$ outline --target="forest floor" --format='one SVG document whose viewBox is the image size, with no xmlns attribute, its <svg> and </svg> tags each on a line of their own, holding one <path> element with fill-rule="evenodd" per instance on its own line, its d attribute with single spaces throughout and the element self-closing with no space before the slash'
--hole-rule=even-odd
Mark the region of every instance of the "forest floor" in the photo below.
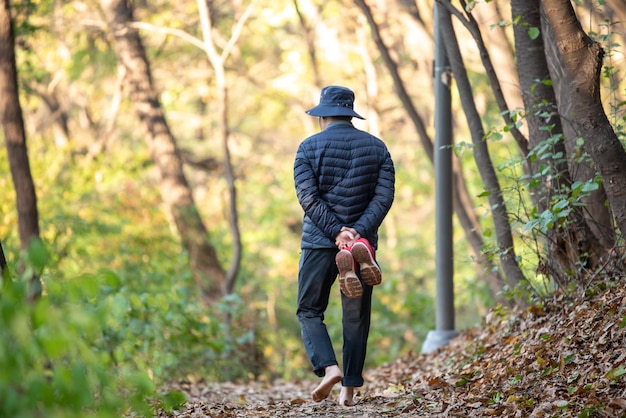
<svg viewBox="0 0 626 418">
<path fill-rule="evenodd" d="M 626 280 L 623 279 L 592 296 L 580 297 L 558 297 L 518 314 L 495 310 L 485 318 L 481 327 L 463 332 L 447 346 L 432 354 L 413 354 L 366 373 L 366 385 L 360 389 L 355 407 L 342 407 L 337 404 L 339 384 L 329 398 L 319 403 L 311 401 L 310 392 L 316 385 L 317 381 L 234 384 L 228 383 L 177 384 L 177 388 L 186 394 L 188 400 L 181 409 L 170 414 L 160 413 L 159 417 L 197 418 L 258 417 L 427 417 L 626 417 Z"/>
</svg>

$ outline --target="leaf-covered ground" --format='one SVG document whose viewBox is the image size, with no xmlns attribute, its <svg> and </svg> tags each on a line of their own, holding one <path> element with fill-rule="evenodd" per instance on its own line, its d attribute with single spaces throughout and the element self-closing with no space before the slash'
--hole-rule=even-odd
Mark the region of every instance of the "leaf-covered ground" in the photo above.
<svg viewBox="0 0 626 418">
<path fill-rule="evenodd" d="M 463 332 L 446 347 L 430 355 L 415 354 L 399 359 L 393 363 L 369 372 L 358 396 L 359 403 L 354 407 L 337 406 L 338 385 L 328 400 L 318 403 L 311 402 L 309 393 L 316 385 L 315 381 L 236 384 L 179 384 L 189 399 L 183 408 L 170 414 L 161 413 L 159 417 L 303 417 L 544 417 L 626 417 L 626 282 L 622 279 L 620 283 L 592 297 L 570 299 L 560 297 L 545 303 L 543 307 L 534 307 L 518 315 L 496 311 L 490 313 L 480 328 Z"/>
</svg>

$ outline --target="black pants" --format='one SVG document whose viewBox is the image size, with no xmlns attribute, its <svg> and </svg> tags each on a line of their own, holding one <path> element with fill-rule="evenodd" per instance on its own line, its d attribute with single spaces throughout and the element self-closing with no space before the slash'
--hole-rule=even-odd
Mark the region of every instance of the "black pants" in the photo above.
<svg viewBox="0 0 626 418">
<path fill-rule="evenodd" d="M 299 266 L 298 285 L 298 299 L 297 316 L 300 323 L 303 342 L 315 374 L 321 378 L 325 373 L 325 367 L 338 364 L 330 337 L 324 322 L 324 313 L 328 306 L 331 289 L 337 277 L 338 272 L 335 261 L 336 249 L 302 249 Z M 363 284 L 364 291 L 362 297 L 354 299 L 347 298 L 341 292 L 343 316 L 342 320 L 343 332 L 343 376 L 342 385 L 357 387 L 362 386 L 364 382 L 362 375 L 366 354 L 368 336 L 370 326 L 372 291 L 372 287 Z"/>
</svg>

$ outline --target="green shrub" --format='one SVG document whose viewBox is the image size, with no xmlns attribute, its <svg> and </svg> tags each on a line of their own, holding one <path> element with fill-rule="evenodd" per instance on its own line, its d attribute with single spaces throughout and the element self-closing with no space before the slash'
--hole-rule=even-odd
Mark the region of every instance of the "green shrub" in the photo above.
<svg viewBox="0 0 626 418">
<path fill-rule="evenodd" d="M 120 411 L 133 411 L 146 416 L 151 409 L 145 400 L 154 393 L 154 385 L 144 371 L 130 367 L 113 367 L 113 361 L 105 352 L 99 351 L 95 345 L 101 331 L 95 311 L 89 312 L 84 307 L 68 298 L 61 304 L 53 304 L 50 298 L 43 297 L 34 302 L 27 302 L 27 282 L 22 280 L 4 280 L 0 302 L 0 343 L 4 349 L 0 353 L 0 415 L 15 417 L 120 417 Z"/>
<path fill-rule="evenodd" d="M 168 394 L 161 397 L 157 394 L 155 384 L 144 367 L 131 361 L 120 362 L 114 354 L 117 348 L 111 343 L 104 350 L 102 342 L 107 333 L 107 325 L 112 319 L 114 305 L 101 298 L 95 277 L 85 277 L 78 280 L 59 283 L 52 277 L 45 277 L 43 296 L 31 302 L 29 296 L 33 271 L 40 271 L 46 259 L 41 246 L 34 246 L 25 258 L 25 266 L 20 274 L 7 272 L 3 277 L 0 298 L 0 416 L 17 418 L 46 417 L 91 417 L 152 416 L 155 404 L 167 407 L 181 401 L 180 396 Z M 167 399 L 170 404 L 164 404 L 161 400 Z"/>
<path fill-rule="evenodd" d="M 94 296 L 99 299 L 99 309 L 103 311 L 102 334 L 98 346 L 112 356 L 118 364 L 133 363 L 142 365 L 159 385 L 186 378 L 219 381 L 248 377 L 248 372 L 252 367 L 249 359 L 254 342 L 253 332 L 240 322 L 246 309 L 242 301 L 237 295 L 230 295 L 214 306 L 208 307 L 204 306 L 197 295 L 191 278 L 166 263 L 159 265 L 139 265 L 133 268 L 127 266 L 121 274 L 105 270 L 90 278 L 82 279 L 96 281 Z"/>
</svg>

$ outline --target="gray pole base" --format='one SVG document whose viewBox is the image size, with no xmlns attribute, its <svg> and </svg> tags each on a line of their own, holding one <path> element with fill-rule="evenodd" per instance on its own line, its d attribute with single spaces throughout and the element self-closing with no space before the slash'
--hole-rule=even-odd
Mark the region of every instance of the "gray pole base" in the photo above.
<svg viewBox="0 0 626 418">
<path fill-rule="evenodd" d="M 422 346 L 421 354 L 429 354 L 434 352 L 439 348 L 448 344 L 450 340 L 459 335 L 458 331 L 452 330 L 434 330 L 428 332 L 427 337 Z"/>
</svg>

